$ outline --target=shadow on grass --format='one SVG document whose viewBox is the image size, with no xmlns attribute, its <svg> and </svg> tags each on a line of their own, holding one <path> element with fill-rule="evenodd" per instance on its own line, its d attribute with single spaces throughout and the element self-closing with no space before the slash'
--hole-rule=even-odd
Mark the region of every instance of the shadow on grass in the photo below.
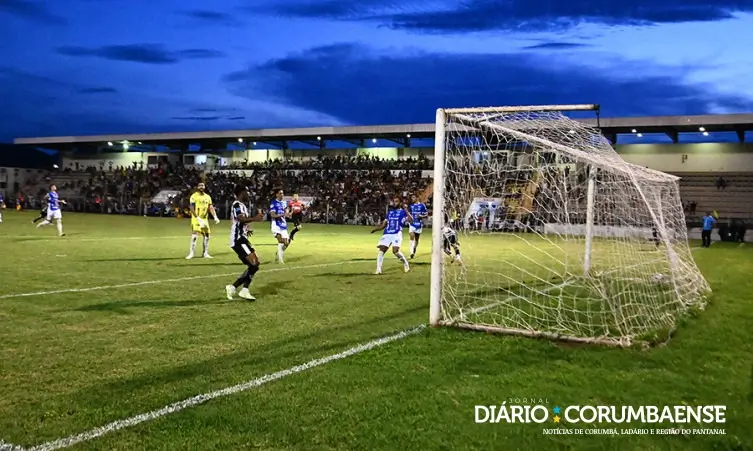
<svg viewBox="0 0 753 451">
<path fill-rule="evenodd" d="M 409 259 L 409 264 L 412 266 L 430 266 L 432 262 L 428 261 L 418 261 Z M 376 265 L 376 257 L 372 258 L 355 258 L 347 261 L 354 262 L 374 262 Z M 392 260 L 397 261 L 396 257 L 394 257 L 390 252 L 385 255 L 385 262 Z"/>
<path fill-rule="evenodd" d="M 359 322 L 330 327 L 280 340 L 263 343 L 249 343 L 248 348 L 213 358 L 174 367 L 161 372 L 147 370 L 143 375 L 129 379 L 115 380 L 105 384 L 86 388 L 66 397 L 74 405 L 91 410 L 106 403 L 121 404 L 127 399 L 134 401 L 133 409 L 154 408 L 153 393 L 143 393 L 140 398 L 137 391 L 146 389 L 157 390 L 172 401 L 179 397 L 195 395 L 193 386 L 186 383 L 195 379 L 202 380 L 190 382 L 194 385 L 212 381 L 211 385 L 216 388 L 248 380 L 306 362 L 311 359 L 337 353 L 366 342 L 396 332 L 394 324 L 403 324 L 417 313 L 426 309 L 423 304 L 382 316 Z M 228 381 L 227 375 L 245 375 Z M 378 325 L 384 325 L 378 331 L 373 328 Z M 370 330 L 358 332 L 362 327 Z M 274 331 L 270 331 L 270 338 L 274 336 Z M 347 335 L 339 337 L 344 331 Z"/>
<path fill-rule="evenodd" d="M 210 301 L 204 300 L 192 300 L 170 301 L 146 300 L 142 301 L 132 300 L 123 300 L 83 306 L 72 310 L 74 311 L 89 312 L 108 312 L 122 314 L 131 314 L 132 312 L 127 309 L 132 308 L 172 308 L 189 307 L 203 305 L 223 304 L 229 302 L 226 300 L 221 301 L 217 300 Z"/>
<path fill-rule="evenodd" d="M 336 280 L 338 279 L 351 278 L 359 278 L 368 277 L 369 275 L 373 275 L 373 271 L 361 271 L 363 272 L 351 273 L 347 273 L 331 272 L 309 275 L 306 277 L 319 278 L 332 278 Z"/>
<path fill-rule="evenodd" d="M 281 287 L 279 283 L 271 283 L 263 285 L 251 285 L 250 289 L 255 296 L 261 298 L 266 297 L 273 296 L 277 295 L 280 291 L 280 287 Z"/>
<path fill-rule="evenodd" d="M 26 242 L 43 241 L 48 242 L 46 241 L 64 240 L 70 235 L 66 234 L 66 237 L 58 237 L 54 235 L 27 236 L 10 238 L 8 241 L 11 242 L 15 242 L 19 243 Z"/>
<path fill-rule="evenodd" d="M 89 262 L 137 262 L 162 261 L 183 260 L 183 257 L 149 257 L 145 258 L 127 258 L 105 259 L 88 259 L 82 261 Z"/>
</svg>

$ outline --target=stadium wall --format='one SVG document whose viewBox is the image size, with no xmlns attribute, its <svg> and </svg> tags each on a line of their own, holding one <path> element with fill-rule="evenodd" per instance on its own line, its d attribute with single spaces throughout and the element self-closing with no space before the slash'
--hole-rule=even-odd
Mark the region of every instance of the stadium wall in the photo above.
<svg viewBox="0 0 753 451">
<path fill-rule="evenodd" d="M 21 188 L 24 186 L 27 181 L 36 182 L 44 178 L 47 171 L 39 169 L 34 169 L 7 167 L 0 167 L 0 194 L 6 197 L 6 201 L 7 203 L 9 198 L 11 201 L 17 191 L 16 187 Z"/>
<path fill-rule="evenodd" d="M 416 158 L 421 154 L 427 154 L 431 156 L 433 152 L 433 148 L 411 148 L 389 147 L 376 147 L 372 148 L 326 149 L 289 149 L 285 150 L 275 149 L 257 149 L 222 152 L 220 155 L 224 164 L 254 163 L 277 159 L 291 159 L 301 161 L 315 159 L 322 154 L 330 156 L 371 156 L 386 159 Z"/>
<path fill-rule="evenodd" d="M 640 144 L 616 145 L 616 150 L 624 160 L 634 164 L 670 173 L 683 172 L 753 172 L 753 143 L 691 143 L 686 144 Z"/>
<path fill-rule="evenodd" d="M 64 156 L 62 160 L 62 169 L 75 169 L 75 162 L 81 167 L 93 166 L 97 168 L 101 166 L 108 167 L 111 162 L 113 166 L 130 166 L 135 163 L 139 164 L 142 163 L 145 165 L 149 164 L 149 156 L 166 158 L 171 162 L 180 162 L 180 154 L 176 153 L 135 152 L 123 152 L 121 153 L 104 153 L 96 155 L 88 155 L 80 157 L 68 156 Z"/>
<path fill-rule="evenodd" d="M 627 161 L 634 164 L 672 173 L 681 172 L 753 172 L 753 143 L 686 143 L 682 144 L 627 144 L 615 146 L 616 151 Z M 271 159 L 291 159 L 301 161 L 317 158 L 321 154 L 332 156 L 363 156 L 368 155 L 386 159 L 417 158 L 420 154 L 433 159 L 433 148 L 423 148 L 380 147 L 374 148 L 328 149 L 258 149 L 221 152 L 222 165 L 264 162 Z M 129 166 L 135 162 L 147 164 L 150 156 L 162 156 L 179 162 L 180 155 L 176 153 L 154 153 L 124 152 L 76 157 L 63 157 L 63 168 L 70 168 L 75 161 L 81 165 L 106 166 L 111 162 L 116 166 Z"/>
</svg>

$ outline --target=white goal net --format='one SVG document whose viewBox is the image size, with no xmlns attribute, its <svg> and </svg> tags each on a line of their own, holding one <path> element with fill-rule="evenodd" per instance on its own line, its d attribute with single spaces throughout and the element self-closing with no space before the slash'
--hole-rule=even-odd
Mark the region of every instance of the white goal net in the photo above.
<svg viewBox="0 0 753 451">
<path fill-rule="evenodd" d="M 709 287 L 691 256 L 677 177 L 624 162 L 597 128 L 565 116 L 562 111 L 596 109 L 592 106 L 512 107 L 438 110 L 435 161 L 431 323 L 522 335 L 627 346 L 636 343 L 652 343 L 668 339 L 680 316 L 692 308 L 703 308 Z M 457 231 L 462 265 L 446 255 L 442 228 L 448 225 Z"/>
</svg>

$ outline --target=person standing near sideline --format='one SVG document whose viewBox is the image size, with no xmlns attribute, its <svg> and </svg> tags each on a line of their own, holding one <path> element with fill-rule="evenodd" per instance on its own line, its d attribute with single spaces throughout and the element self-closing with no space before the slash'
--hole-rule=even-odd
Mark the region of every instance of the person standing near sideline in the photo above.
<svg viewBox="0 0 753 451">
<path fill-rule="evenodd" d="M 702 246 L 707 248 L 710 247 L 711 241 L 711 233 L 713 229 L 714 224 L 716 223 L 716 219 L 712 216 L 710 212 L 706 212 L 702 219 Z"/>
</svg>

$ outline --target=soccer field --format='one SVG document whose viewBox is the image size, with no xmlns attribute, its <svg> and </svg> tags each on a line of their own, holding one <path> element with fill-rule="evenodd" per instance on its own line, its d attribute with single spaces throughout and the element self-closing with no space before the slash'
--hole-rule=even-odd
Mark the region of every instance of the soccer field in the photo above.
<svg viewBox="0 0 753 451">
<path fill-rule="evenodd" d="M 264 263 L 251 288 L 258 301 L 226 301 L 223 287 L 244 270 L 227 244 L 228 221 L 213 227 L 212 259 L 185 260 L 189 242 L 188 220 L 117 216 L 64 214 L 67 237 L 56 238 L 54 226 L 37 231 L 29 222 L 35 215 L 5 210 L 0 233 L 0 448 L 42 446 L 46 450 L 63 448 L 76 442 L 71 449 L 302 449 L 753 449 L 753 294 L 753 257 L 750 245 L 720 244 L 693 253 L 714 291 L 706 312 L 685 322 L 667 346 L 644 351 L 569 345 L 444 328 L 414 330 L 428 321 L 430 240 L 427 233 L 408 274 L 392 256 L 386 256 L 384 276 L 374 276 L 377 237 L 364 227 L 306 225 L 286 253 L 286 266 L 274 265 L 275 242 L 266 223 L 256 224 L 252 239 Z M 555 424 L 475 424 L 474 405 L 518 404 L 523 397 L 548 405 L 726 405 L 725 435 L 705 436 L 627 435 L 547 435 L 542 432 Z M 247 382 L 226 392 L 164 408 L 170 404 Z M 386 343 L 372 343 L 380 337 L 396 338 Z"/>
</svg>

